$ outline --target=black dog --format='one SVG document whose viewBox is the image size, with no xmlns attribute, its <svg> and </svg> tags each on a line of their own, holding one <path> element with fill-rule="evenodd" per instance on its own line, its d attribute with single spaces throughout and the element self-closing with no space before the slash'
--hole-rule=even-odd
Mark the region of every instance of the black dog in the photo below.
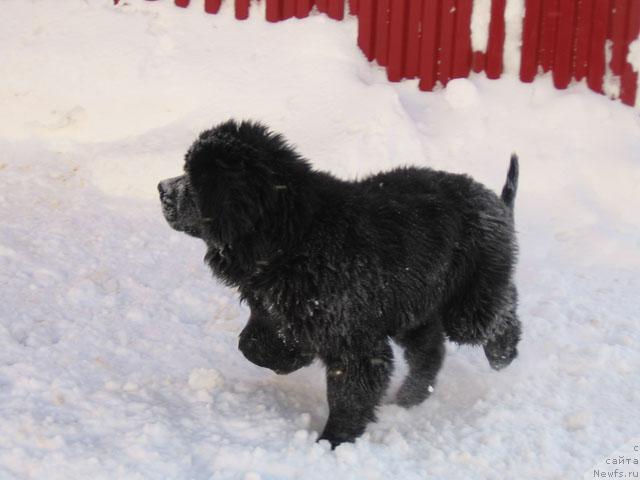
<svg viewBox="0 0 640 480">
<path fill-rule="evenodd" d="M 514 235 L 513 207 L 518 175 L 517 157 L 513 156 L 501 198 L 468 177 L 422 168 L 400 168 L 349 183 L 312 168 L 280 137 L 257 123 L 229 121 L 202 133 L 185 156 L 185 175 L 160 182 L 159 189 L 164 215 L 173 228 L 204 240 L 209 250 L 205 258 L 217 277 L 238 288 L 252 310 L 250 320 L 240 335 L 239 348 L 250 361 L 280 373 L 290 373 L 318 357 L 326 364 L 329 417 L 321 437 L 333 445 L 356 439 L 375 418 L 375 410 L 388 384 L 393 360 L 389 337 L 404 347 L 409 373 L 398 393 L 398 404 L 412 407 L 428 397 L 443 361 L 445 336 L 458 343 L 482 345 L 492 368 L 502 369 L 516 357 L 521 327 L 516 313 L 517 293 L 512 278 L 517 249 Z"/>
</svg>

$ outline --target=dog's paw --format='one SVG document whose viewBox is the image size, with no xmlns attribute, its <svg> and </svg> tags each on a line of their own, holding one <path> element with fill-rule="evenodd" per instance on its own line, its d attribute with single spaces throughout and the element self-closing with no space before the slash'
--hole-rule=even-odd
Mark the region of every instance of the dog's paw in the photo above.
<svg viewBox="0 0 640 480">
<path fill-rule="evenodd" d="M 518 354 L 517 348 L 514 346 L 506 346 L 498 342 L 489 341 L 484 347 L 484 351 L 491 367 L 495 370 L 500 370 L 511 364 Z"/>
<path fill-rule="evenodd" d="M 325 431 L 317 440 L 319 442 L 325 440 L 329 442 L 332 450 L 338 446 L 343 443 L 353 443 L 357 437 L 344 432 L 329 432 Z"/>
<path fill-rule="evenodd" d="M 398 392 L 396 397 L 396 401 L 398 405 L 405 408 L 409 408 L 418 405 L 428 398 L 434 390 L 433 385 L 429 384 L 421 385 L 409 384 L 405 383 L 401 387 Z"/>
</svg>

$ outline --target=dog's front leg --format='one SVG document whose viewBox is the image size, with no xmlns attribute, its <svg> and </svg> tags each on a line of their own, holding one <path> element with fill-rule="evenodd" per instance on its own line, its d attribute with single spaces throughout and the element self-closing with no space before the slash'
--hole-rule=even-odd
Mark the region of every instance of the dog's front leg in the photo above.
<svg viewBox="0 0 640 480">
<path fill-rule="evenodd" d="M 323 432 L 318 440 L 328 440 L 333 448 L 344 442 L 352 442 L 363 433 L 368 423 L 375 420 L 375 410 L 389 382 L 390 375 L 392 370 L 393 354 L 388 342 L 384 340 L 372 345 L 366 345 L 359 349 L 357 353 L 350 352 L 334 358 L 326 358 L 327 376 L 327 392 L 329 407 L 329 417 Z"/>
<path fill-rule="evenodd" d="M 312 362 L 315 356 L 311 348 L 304 342 L 289 338 L 283 333 L 279 335 L 278 330 L 279 326 L 278 322 L 259 309 L 253 309 L 248 323 L 240 334 L 238 347 L 245 357 L 254 364 L 270 369 L 280 374 L 286 374 L 308 365 Z M 281 324 L 280 329 L 285 327 Z"/>
</svg>

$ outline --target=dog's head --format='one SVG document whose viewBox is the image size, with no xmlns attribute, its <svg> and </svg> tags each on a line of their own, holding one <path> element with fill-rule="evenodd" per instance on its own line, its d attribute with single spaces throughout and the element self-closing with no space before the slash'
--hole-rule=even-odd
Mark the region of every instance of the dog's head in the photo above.
<svg viewBox="0 0 640 480">
<path fill-rule="evenodd" d="M 172 228 L 217 244 L 232 245 L 239 239 L 251 239 L 252 244 L 268 238 L 271 242 L 271 246 L 284 236 L 298 230 L 305 221 L 311 207 L 308 178 L 311 170 L 307 162 L 299 157 L 281 136 L 269 132 L 267 128 L 257 123 L 228 121 L 202 133 L 188 151 L 185 158 L 185 175 L 161 181 L 158 185 L 164 216 Z"/>
</svg>

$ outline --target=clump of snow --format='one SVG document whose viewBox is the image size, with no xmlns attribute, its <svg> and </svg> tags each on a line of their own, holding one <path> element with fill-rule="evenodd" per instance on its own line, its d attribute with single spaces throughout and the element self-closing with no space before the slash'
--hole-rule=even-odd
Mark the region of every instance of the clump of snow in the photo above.
<svg viewBox="0 0 640 480">
<path fill-rule="evenodd" d="M 446 100 L 452 108 L 459 109 L 470 108 L 477 105 L 479 100 L 477 88 L 473 82 L 464 78 L 460 78 L 458 79 L 453 79 L 448 83 L 444 94 Z"/>
<path fill-rule="evenodd" d="M 640 73 L 640 38 L 638 38 L 631 43 L 630 42 L 626 60 L 632 67 L 635 72 Z"/>
<path fill-rule="evenodd" d="M 353 444 L 343 444 L 338 447 L 335 452 L 336 456 L 337 462 L 345 464 L 352 465 L 357 464 L 359 455 Z"/>
<path fill-rule="evenodd" d="M 621 81 L 620 76 L 614 74 L 611 68 L 611 62 L 613 55 L 613 40 L 607 39 L 604 46 L 605 52 L 605 73 L 603 81 L 603 90 L 604 94 L 613 99 L 616 99 L 620 97 Z"/>
<path fill-rule="evenodd" d="M 592 422 L 592 415 L 591 411 L 587 410 L 583 410 L 567 415 L 565 418 L 565 423 L 567 428 L 571 430 L 578 430 L 587 428 Z"/>
<path fill-rule="evenodd" d="M 211 390 L 222 385 L 223 381 L 222 375 L 217 370 L 209 368 L 198 368 L 191 371 L 188 381 L 189 387 L 194 390 Z"/>
<path fill-rule="evenodd" d="M 0 407 L 0 478 L 93 479 L 265 479 L 502 478 L 575 478 L 637 434 L 640 417 L 639 245 L 640 123 L 637 111 L 576 85 L 558 92 L 548 76 L 526 85 L 509 76 L 495 82 L 476 75 L 434 93 L 419 92 L 416 81 L 389 84 L 384 71 L 366 61 L 356 45 L 356 21 L 334 22 L 321 15 L 274 24 L 265 22 L 262 10 L 243 23 L 233 19 L 233 2 L 225 1 L 220 15 L 204 15 L 200 4 L 181 10 L 170 2 L 122 1 L 117 8 L 101 0 L 42 2 L 4 0 L 0 20 L 0 106 Z M 237 336 L 250 314 L 235 292 L 216 281 L 202 261 L 206 249 L 201 242 L 171 230 L 162 217 L 155 188 L 159 179 L 180 173 L 185 152 L 199 131 L 230 117 L 259 119 L 285 135 L 314 166 L 347 179 L 402 165 L 421 165 L 469 174 L 498 192 L 503 185 L 511 152 L 519 153 L 521 172 L 515 213 L 521 246 L 517 275 L 524 332 L 518 359 L 504 371 L 492 372 L 480 349 L 450 345 L 435 391 L 425 403 L 408 410 L 393 404 L 405 368 L 401 354 L 391 388 L 374 422 L 357 442 L 332 451 L 326 442 L 316 443 L 327 416 L 325 374 L 319 363 L 283 377 L 249 363 L 237 349 Z"/>
</svg>

